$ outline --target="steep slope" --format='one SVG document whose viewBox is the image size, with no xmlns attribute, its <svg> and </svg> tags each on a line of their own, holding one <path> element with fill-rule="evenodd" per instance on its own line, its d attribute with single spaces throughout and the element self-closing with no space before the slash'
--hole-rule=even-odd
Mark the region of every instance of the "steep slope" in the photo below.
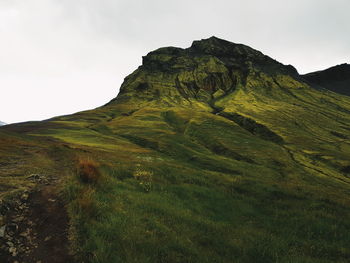
<svg viewBox="0 0 350 263">
<path fill-rule="evenodd" d="M 59 117 L 43 122 L 10 125 L 0 128 L 1 181 L 4 189 L 3 196 L 17 193 L 21 188 L 31 188 L 24 179 L 32 173 L 44 174 L 49 177 L 71 175 L 62 182 L 72 225 L 71 237 L 75 240 L 74 247 L 80 259 L 86 262 L 346 262 L 349 257 L 350 203 L 349 197 L 350 185 L 350 98 L 330 92 L 311 88 L 292 66 L 286 66 L 249 47 L 212 37 L 201 41 L 194 41 L 191 47 L 184 49 L 171 47 L 158 49 L 144 57 L 142 65 L 126 78 L 117 97 L 101 108 L 72 115 Z M 98 170 L 90 169 L 89 176 L 75 175 L 74 159 L 88 159 L 100 163 Z M 13 174 L 17 174 L 16 183 L 9 184 L 13 178 Z"/>
<path fill-rule="evenodd" d="M 337 93 L 345 95 L 350 96 L 350 64 L 341 64 L 322 71 L 318 71 L 304 75 L 302 76 L 313 85 L 320 86 L 327 89 Z"/>
</svg>

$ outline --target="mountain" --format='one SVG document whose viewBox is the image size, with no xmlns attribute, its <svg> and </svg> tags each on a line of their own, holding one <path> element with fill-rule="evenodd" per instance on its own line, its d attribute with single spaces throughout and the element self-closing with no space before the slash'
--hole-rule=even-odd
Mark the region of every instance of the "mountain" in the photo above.
<svg viewBox="0 0 350 263">
<path fill-rule="evenodd" d="M 350 96 L 350 64 L 341 64 L 322 71 L 319 71 L 303 75 L 304 78 L 312 84 L 318 86 L 322 87 L 334 92 L 345 95 Z"/>
<path fill-rule="evenodd" d="M 126 78 L 117 97 L 102 107 L 41 122 L 31 122 L 0 127 L 0 169 L 1 197 L 5 200 L 28 193 L 29 218 L 27 222 L 46 222 L 29 228 L 36 234 L 37 248 L 18 255 L 18 262 L 35 262 L 50 254 L 50 260 L 61 259 L 73 249 L 79 262 L 346 262 L 350 257 L 349 238 L 350 222 L 350 98 L 322 89 L 317 89 L 290 65 L 284 65 L 250 47 L 213 37 L 195 42 L 187 49 L 171 47 L 160 48 L 144 56 L 142 65 Z M 8 219 L 21 217 L 26 221 L 28 217 L 8 212 Z M 24 247 L 33 245 L 27 242 Z"/>
<path fill-rule="evenodd" d="M 0 121 L 0 126 L 6 125 L 6 123 Z"/>
</svg>

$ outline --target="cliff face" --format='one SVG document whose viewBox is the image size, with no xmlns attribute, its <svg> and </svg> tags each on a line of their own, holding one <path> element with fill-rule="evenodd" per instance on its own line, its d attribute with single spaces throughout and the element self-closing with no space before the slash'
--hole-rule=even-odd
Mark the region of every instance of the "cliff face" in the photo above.
<svg viewBox="0 0 350 263">
<path fill-rule="evenodd" d="M 350 96 L 350 64 L 341 64 L 322 71 L 319 71 L 303 75 L 303 78 L 308 81 L 313 85 L 324 88 L 337 93 L 344 95 Z"/>
</svg>

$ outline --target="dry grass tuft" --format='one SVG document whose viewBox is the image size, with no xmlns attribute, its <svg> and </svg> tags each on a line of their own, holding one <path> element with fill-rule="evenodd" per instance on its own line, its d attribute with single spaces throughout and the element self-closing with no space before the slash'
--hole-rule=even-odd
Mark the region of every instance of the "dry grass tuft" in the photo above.
<svg viewBox="0 0 350 263">
<path fill-rule="evenodd" d="M 78 169 L 77 174 L 79 178 L 83 183 L 90 184 L 94 184 L 98 183 L 101 178 L 101 174 L 98 169 L 99 167 L 98 163 L 92 160 L 88 159 L 80 159 L 78 165 Z"/>
</svg>

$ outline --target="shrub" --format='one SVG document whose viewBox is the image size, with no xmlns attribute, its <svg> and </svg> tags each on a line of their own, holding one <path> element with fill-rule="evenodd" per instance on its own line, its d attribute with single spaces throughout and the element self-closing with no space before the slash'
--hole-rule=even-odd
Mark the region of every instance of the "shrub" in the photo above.
<svg viewBox="0 0 350 263">
<path fill-rule="evenodd" d="M 98 168 L 99 168 L 99 166 L 95 161 L 87 159 L 81 159 L 79 161 L 77 174 L 79 178 L 83 183 L 90 184 L 96 184 L 101 179 L 101 175 Z"/>
</svg>

